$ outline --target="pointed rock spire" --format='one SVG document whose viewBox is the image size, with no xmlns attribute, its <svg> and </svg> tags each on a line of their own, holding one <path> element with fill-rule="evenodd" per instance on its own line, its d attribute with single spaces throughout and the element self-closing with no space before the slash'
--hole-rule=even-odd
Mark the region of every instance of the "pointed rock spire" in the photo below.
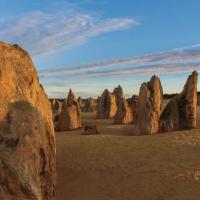
<svg viewBox="0 0 200 200">
<path fill-rule="evenodd" d="M 183 90 L 180 94 L 175 96 L 168 104 L 165 108 L 160 118 L 160 130 L 161 132 L 165 131 L 169 131 L 185 129 L 191 129 L 196 127 L 197 104 L 197 84 L 198 74 L 195 70 L 188 78 Z"/>
<path fill-rule="evenodd" d="M 63 102 L 63 105 L 62 110 L 58 118 L 58 120 L 56 128 L 57 131 L 67 131 L 79 128 L 82 126 L 81 121 L 81 110 L 78 102 L 74 94 L 70 88 L 67 99 Z"/>
<path fill-rule="evenodd" d="M 116 98 L 114 94 L 109 92 L 106 88 L 98 101 L 97 110 L 97 118 L 100 119 L 104 119 L 113 118 L 115 116 L 117 109 L 116 102 Z"/>
<path fill-rule="evenodd" d="M 153 75 L 149 83 L 144 83 L 141 85 L 137 104 L 136 113 L 136 125 L 137 131 L 141 134 L 153 134 L 158 132 L 159 130 L 159 120 L 161 112 L 162 105 L 163 99 L 163 92 L 160 80 L 157 76 Z"/>
</svg>

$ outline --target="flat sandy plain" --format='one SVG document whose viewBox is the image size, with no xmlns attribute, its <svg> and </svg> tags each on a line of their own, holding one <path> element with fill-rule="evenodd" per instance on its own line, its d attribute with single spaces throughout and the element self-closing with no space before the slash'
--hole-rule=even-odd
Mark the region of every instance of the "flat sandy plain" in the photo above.
<svg viewBox="0 0 200 200">
<path fill-rule="evenodd" d="M 83 113 L 83 123 L 96 124 L 100 133 L 99 135 L 87 136 L 81 135 L 82 129 L 70 132 L 62 132 L 56 133 L 57 147 L 57 168 L 58 172 L 57 189 L 57 200 L 200 200 L 200 108 L 198 108 L 198 124 L 195 130 L 171 132 L 155 135 L 133 136 L 133 125 L 120 126 L 116 125 L 112 125 L 112 120 L 95 120 L 95 113 Z"/>
</svg>

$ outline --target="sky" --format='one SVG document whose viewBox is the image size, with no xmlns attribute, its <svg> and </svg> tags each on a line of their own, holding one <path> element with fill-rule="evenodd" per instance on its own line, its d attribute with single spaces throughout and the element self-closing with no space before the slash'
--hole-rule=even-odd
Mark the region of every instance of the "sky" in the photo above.
<svg viewBox="0 0 200 200">
<path fill-rule="evenodd" d="M 193 70 L 200 71 L 200 26 L 199 22 L 200 16 L 200 0 L 194 0 L 97 0 L 0 0 L 0 40 L 10 43 L 19 45 L 28 51 L 38 72 L 40 80 L 50 98 L 59 98 L 66 97 L 69 89 L 72 88 L 76 95 L 85 98 L 90 96 L 95 97 L 99 96 L 103 91 L 106 88 L 112 91 L 114 87 L 120 84 L 124 90 L 124 94 L 128 97 L 138 93 L 142 82 L 150 80 L 151 76 L 155 74 L 160 77 L 163 87 L 164 93 L 180 93 L 188 76 Z"/>
</svg>

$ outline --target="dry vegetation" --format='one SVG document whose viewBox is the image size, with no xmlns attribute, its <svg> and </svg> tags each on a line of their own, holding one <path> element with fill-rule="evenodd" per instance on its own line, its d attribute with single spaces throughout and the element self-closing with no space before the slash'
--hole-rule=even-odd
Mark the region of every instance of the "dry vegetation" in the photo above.
<svg viewBox="0 0 200 200">
<path fill-rule="evenodd" d="M 57 167 L 58 171 L 57 194 L 57 200 L 155 200 L 200 200 L 200 161 L 199 157 L 200 153 L 200 108 L 198 108 L 198 127 L 194 130 L 174 132 L 150 136 L 146 135 L 140 136 L 132 136 L 133 129 L 132 125 L 112 125 L 112 120 L 95 120 L 95 113 L 83 113 L 83 122 L 97 125 L 100 135 L 88 136 L 81 135 L 82 129 L 70 132 L 64 132 L 56 133 L 57 143 Z"/>
</svg>

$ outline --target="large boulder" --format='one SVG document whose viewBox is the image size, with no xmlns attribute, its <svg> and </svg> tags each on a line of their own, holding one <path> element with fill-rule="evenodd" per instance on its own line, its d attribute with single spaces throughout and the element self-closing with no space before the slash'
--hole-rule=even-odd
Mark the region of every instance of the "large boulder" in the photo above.
<svg viewBox="0 0 200 200">
<path fill-rule="evenodd" d="M 144 83 L 141 85 L 137 104 L 136 113 L 136 130 L 141 134 L 153 134 L 158 132 L 159 130 L 159 120 L 161 112 L 163 99 L 163 92 L 160 80 L 157 76 L 154 75 L 151 79 L 150 82 Z"/>
<path fill-rule="evenodd" d="M 116 102 L 116 98 L 114 94 L 109 92 L 106 88 L 98 101 L 97 110 L 97 119 L 105 119 L 114 118 L 115 114 L 116 116 L 117 107 Z"/>
<path fill-rule="evenodd" d="M 77 129 L 81 127 L 81 110 L 78 102 L 74 94 L 70 88 L 70 90 L 67 98 L 63 103 L 63 108 L 59 116 L 58 121 L 56 126 L 56 130 L 59 131 L 67 131 Z"/>
<path fill-rule="evenodd" d="M 37 73 L 27 52 L 22 49 L 17 45 L 11 45 L 0 42 L 0 83 L 1 87 L 0 94 L 0 199 L 4 200 L 50 200 L 55 199 L 55 181 L 56 177 L 55 154 L 55 138 L 52 117 L 51 105 L 41 85 L 40 85 Z"/>
<path fill-rule="evenodd" d="M 133 109 L 130 107 L 129 107 L 127 102 L 124 97 L 121 97 L 118 103 L 117 113 L 116 114 L 114 120 L 114 124 L 120 124 L 118 125 L 122 124 L 121 125 L 129 124 L 133 123 L 134 119 Z"/>
<path fill-rule="evenodd" d="M 198 75 L 196 71 L 194 71 L 188 78 L 183 90 L 180 94 L 175 96 L 167 105 L 162 113 L 161 117 L 160 118 L 160 130 L 161 132 L 177 130 L 188 129 L 192 129 L 196 127 L 197 104 L 197 83 Z"/>
<path fill-rule="evenodd" d="M 86 99 L 85 104 L 82 109 L 83 112 L 94 112 L 96 109 L 96 104 L 95 99 L 94 99 L 90 97 L 91 98 Z"/>
</svg>

